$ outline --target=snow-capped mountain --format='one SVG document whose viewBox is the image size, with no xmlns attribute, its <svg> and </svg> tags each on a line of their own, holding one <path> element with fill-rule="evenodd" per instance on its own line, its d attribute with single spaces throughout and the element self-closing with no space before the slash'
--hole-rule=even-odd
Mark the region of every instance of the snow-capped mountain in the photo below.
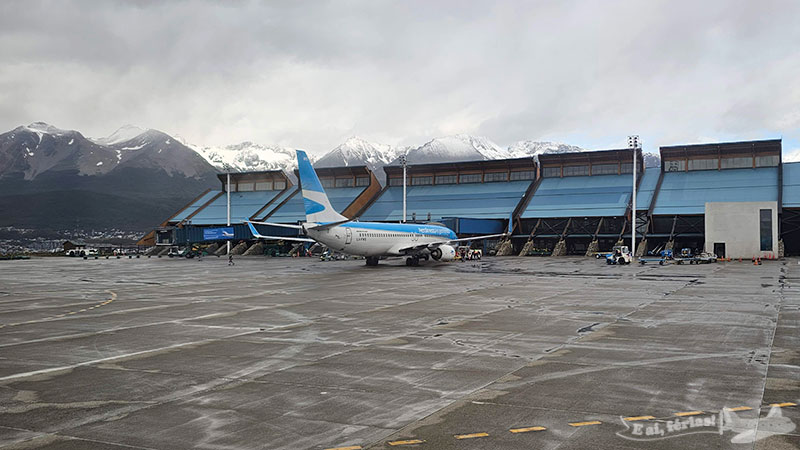
<svg viewBox="0 0 800 450">
<path fill-rule="evenodd" d="M 251 171 L 284 170 L 290 172 L 296 167 L 295 154 L 295 149 L 287 147 L 262 145 L 247 141 L 221 147 L 203 147 L 190 144 L 185 145 L 194 150 L 219 170 L 230 170 L 242 172 Z"/>
<path fill-rule="evenodd" d="M 410 149 L 405 153 L 409 164 L 420 164 L 446 162 L 483 160 L 508 158 L 508 152 L 487 138 L 460 134 L 450 136 L 438 137 L 418 147 Z M 392 164 L 397 164 L 399 160 L 395 159 Z"/>
<path fill-rule="evenodd" d="M 397 154 L 397 150 L 393 147 L 389 145 L 370 142 L 358 137 L 353 136 L 349 138 L 343 143 L 324 155 L 315 162 L 315 167 L 336 167 L 360 165 L 375 166 L 381 166 L 387 164 L 396 158 Z"/>
<path fill-rule="evenodd" d="M 511 158 L 520 158 L 528 156 L 537 156 L 543 154 L 548 154 L 569 153 L 586 151 L 579 147 L 565 144 L 545 141 L 534 141 L 526 140 L 516 142 L 507 148 Z"/>
<path fill-rule="evenodd" d="M 21 126 L 0 135 L 0 178 L 21 176 L 25 180 L 31 180 L 43 173 L 50 171 L 72 171 L 80 175 L 97 175 L 106 173 L 114 167 L 117 161 L 114 152 L 85 138 L 81 133 L 73 130 L 63 130 L 43 122 L 36 122 L 26 126 Z"/>
<path fill-rule="evenodd" d="M 144 129 L 133 125 L 128 124 L 121 127 L 107 137 L 95 138 L 88 138 L 92 141 L 100 145 L 112 145 L 132 139 L 148 131 L 148 129 Z"/>
</svg>

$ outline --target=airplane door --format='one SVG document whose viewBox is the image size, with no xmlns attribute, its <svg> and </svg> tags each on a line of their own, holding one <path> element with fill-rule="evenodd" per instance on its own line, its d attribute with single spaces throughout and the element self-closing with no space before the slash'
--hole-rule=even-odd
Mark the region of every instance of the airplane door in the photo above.
<svg viewBox="0 0 800 450">
<path fill-rule="evenodd" d="M 345 244 L 350 244 L 352 240 L 352 230 L 349 228 L 345 228 L 346 232 L 346 239 Z"/>
</svg>

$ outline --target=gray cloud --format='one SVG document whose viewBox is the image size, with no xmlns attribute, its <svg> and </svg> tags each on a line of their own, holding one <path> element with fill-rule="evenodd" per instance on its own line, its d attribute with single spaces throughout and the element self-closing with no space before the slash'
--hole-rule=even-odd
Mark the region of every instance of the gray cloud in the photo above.
<svg viewBox="0 0 800 450">
<path fill-rule="evenodd" d="M 0 130 L 39 120 L 99 137 L 126 123 L 162 129 L 201 144 L 222 144 L 245 140 L 299 146 L 320 154 L 353 134 L 393 144 L 419 144 L 435 136 L 456 133 L 482 134 L 504 145 L 520 139 L 553 139 L 596 149 L 623 145 L 626 134 L 639 133 L 651 149 L 663 144 L 783 136 L 788 151 L 800 147 L 800 26 L 800 3 L 793 1 L 694 1 L 575 1 L 431 2 L 427 1 L 163 2 L 13 2 L 0 2 Z"/>
</svg>

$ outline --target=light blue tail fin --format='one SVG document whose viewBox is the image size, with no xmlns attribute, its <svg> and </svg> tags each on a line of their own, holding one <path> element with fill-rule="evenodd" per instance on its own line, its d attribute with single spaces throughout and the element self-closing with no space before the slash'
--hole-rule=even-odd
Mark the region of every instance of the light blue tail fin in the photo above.
<svg viewBox="0 0 800 450">
<path fill-rule="evenodd" d="M 297 150 L 297 157 L 300 181 L 307 222 L 321 223 L 346 221 L 348 219 L 334 210 L 310 161 L 305 151 Z"/>
</svg>

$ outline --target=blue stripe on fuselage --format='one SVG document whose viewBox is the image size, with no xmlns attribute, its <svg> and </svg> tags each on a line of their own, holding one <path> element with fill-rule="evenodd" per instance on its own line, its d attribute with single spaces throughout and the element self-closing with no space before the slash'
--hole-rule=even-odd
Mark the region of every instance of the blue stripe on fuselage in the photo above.
<svg viewBox="0 0 800 450">
<path fill-rule="evenodd" d="M 449 228 L 437 225 L 415 224 L 398 224 L 388 223 L 366 222 L 348 222 L 339 226 L 350 228 L 358 228 L 381 231 L 414 233 L 423 235 L 440 237 L 452 240 L 457 238 L 456 233 Z"/>
</svg>

